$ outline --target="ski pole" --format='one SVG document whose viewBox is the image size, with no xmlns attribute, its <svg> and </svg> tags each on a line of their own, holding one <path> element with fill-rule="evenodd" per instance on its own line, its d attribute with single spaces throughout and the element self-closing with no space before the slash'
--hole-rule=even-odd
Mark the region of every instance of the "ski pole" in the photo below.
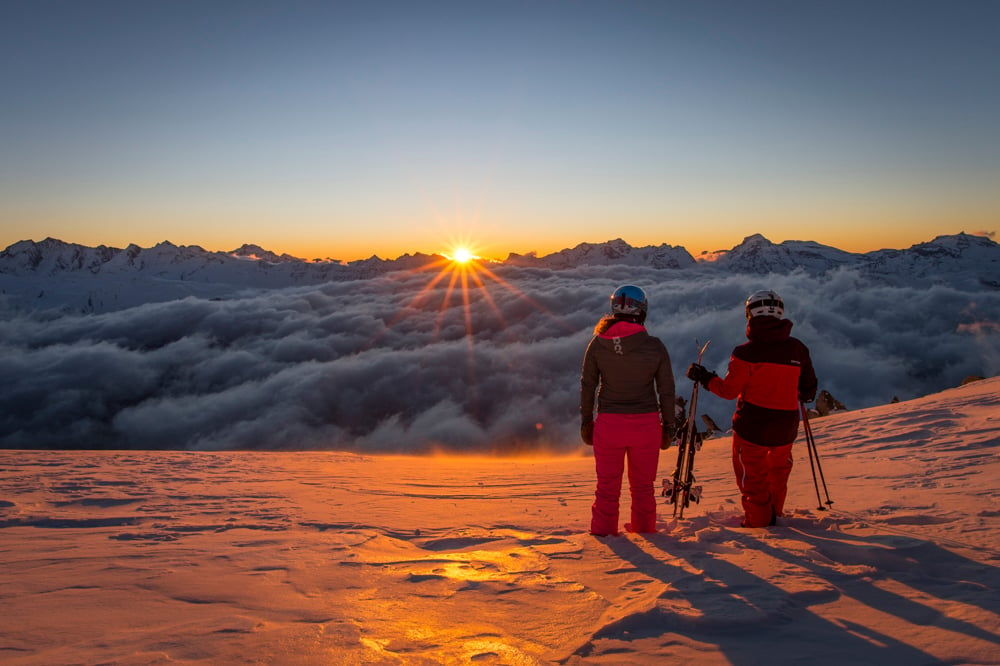
<svg viewBox="0 0 1000 666">
<path fill-rule="evenodd" d="M 819 479 L 822 483 L 826 500 L 825 504 L 829 506 L 833 504 L 828 491 L 825 479 L 808 416 L 807 410 L 804 403 L 800 401 L 800 408 L 810 461 L 818 503 L 818 510 L 826 510 L 820 496 L 816 472 L 819 471 Z M 813 462 L 815 458 L 815 466 L 813 469 Z"/>
<path fill-rule="evenodd" d="M 820 494 L 815 466 L 811 435 L 808 426 L 804 426 L 804 430 L 806 438 L 807 449 L 814 486 L 817 498 L 818 510 L 825 510 Z M 805 416 L 803 414 L 803 424 L 807 423 Z"/>
<path fill-rule="evenodd" d="M 806 415 L 806 426 L 809 432 L 809 437 L 816 461 L 817 470 L 819 471 L 820 480 L 822 484 L 826 500 L 825 504 L 830 507 L 833 503 L 828 491 L 824 473 L 821 465 L 820 460 L 816 446 L 814 436 L 812 432 L 811 425 L 808 420 L 808 415 Z"/>
</svg>

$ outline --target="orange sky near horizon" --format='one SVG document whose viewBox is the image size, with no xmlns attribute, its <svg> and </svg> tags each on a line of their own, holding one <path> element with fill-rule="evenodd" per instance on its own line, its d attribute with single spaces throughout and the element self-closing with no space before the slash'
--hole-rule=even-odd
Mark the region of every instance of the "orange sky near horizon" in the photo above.
<svg viewBox="0 0 1000 666">
<path fill-rule="evenodd" d="M 352 261 L 375 256 L 391 260 L 408 253 L 442 254 L 459 245 L 486 259 L 503 260 L 511 253 L 545 255 L 584 243 L 602 243 L 619 237 L 634 247 L 665 244 L 683 247 L 694 256 L 735 247 L 747 236 L 759 233 L 775 243 L 791 240 L 809 240 L 850 252 L 862 253 L 883 249 L 902 249 L 945 235 L 964 233 L 993 236 L 997 221 L 988 215 L 970 215 L 963 220 L 930 218 L 909 224 L 876 219 L 850 225 L 835 219 L 807 223 L 711 224 L 681 224 L 587 225 L 572 235 L 564 225 L 538 223 L 533 230 L 483 222 L 480 229 L 469 223 L 455 224 L 440 220 L 407 226 L 386 224 L 374 225 L 375 234 L 338 236 L 337 228 L 316 228 L 314 236 L 295 228 L 274 228 L 269 225 L 244 225 L 241 237 L 230 227 L 188 224 L 126 226 L 125 232 L 111 224 L 52 225 L 46 236 L 38 236 L 29 229 L 6 229 L 4 248 L 20 240 L 39 241 L 46 237 L 93 247 L 100 245 L 123 248 L 132 243 L 149 248 L 165 240 L 177 245 L 196 245 L 210 251 L 230 251 L 248 242 L 278 254 L 287 254 L 304 260 L 325 259 Z"/>
</svg>

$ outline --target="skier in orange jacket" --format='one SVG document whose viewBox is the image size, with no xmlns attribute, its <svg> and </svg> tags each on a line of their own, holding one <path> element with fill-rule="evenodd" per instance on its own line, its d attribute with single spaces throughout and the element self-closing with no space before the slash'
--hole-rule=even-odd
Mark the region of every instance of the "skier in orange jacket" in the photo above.
<svg viewBox="0 0 1000 666">
<path fill-rule="evenodd" d="M 733 419 L 733 465 L 737 483 L 741 492 L 745 527 L 763 527 L 776 524 L 776 518 L 782 515 L 792 463 L 791 447 L 799 432 L 799 402 L 809 402 L 816 396 L 817 380 L 808 348 L 799 340 L 790 336 L 793 323 L 784 318 L 784 303 L 774 291 L 766 290 L 752 293 L 745 302 L 748 342 L 736 347 L 731 355 L 726 376 L 722 379 L 699 364 L 692 364 L 685 375 L 721 398 L 738 400 Z"/>
</svg>

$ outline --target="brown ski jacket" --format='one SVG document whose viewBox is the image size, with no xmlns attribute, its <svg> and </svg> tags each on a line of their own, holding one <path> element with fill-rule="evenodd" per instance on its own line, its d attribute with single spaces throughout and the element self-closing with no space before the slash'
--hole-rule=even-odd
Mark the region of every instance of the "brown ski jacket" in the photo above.
<svg viewBox="0 0 1000 666">
<path fill-rule="evenodd" d="M 663 426 L 673 427 L 675 391 L 674 380 L 670 358 L 666 348 L 660 339 L 649 334 L 643 326 L 627 321 L 618 321 L 592 339 L 586 351 L 582 369 L 580 407 L 582 424 L 588 424 L 594 420 L 595 394 L 597 411 L 603 413 L 632 414 L 659 412 Z"/>
</svg>

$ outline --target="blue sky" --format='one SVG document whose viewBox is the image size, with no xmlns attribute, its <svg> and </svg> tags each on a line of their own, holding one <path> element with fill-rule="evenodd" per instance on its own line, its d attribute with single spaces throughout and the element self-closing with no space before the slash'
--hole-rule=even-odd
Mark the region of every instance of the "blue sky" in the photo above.
<svg viewBox="0 0 1000 666">
<path fill-rule="evenodd" d="M 697 252 L 731 247 L 757 231 L 774 240 L 811 239 L 854 251 L 906 246 L 946 233 L 995 231 L 1000 214 L 1000 5 L 992 2 L 357 2 L 68 2 L 3 0 L 0 11 L 0 245 L 49 236 L 92 245 L 150 245 L 163 240 L 221 250 L 251 242 L 299 256 L 348 259 L 439 251 L 464 240 L 489 257 L 622 238 L 635 245 L 670 243 Z"/>
</svg>

